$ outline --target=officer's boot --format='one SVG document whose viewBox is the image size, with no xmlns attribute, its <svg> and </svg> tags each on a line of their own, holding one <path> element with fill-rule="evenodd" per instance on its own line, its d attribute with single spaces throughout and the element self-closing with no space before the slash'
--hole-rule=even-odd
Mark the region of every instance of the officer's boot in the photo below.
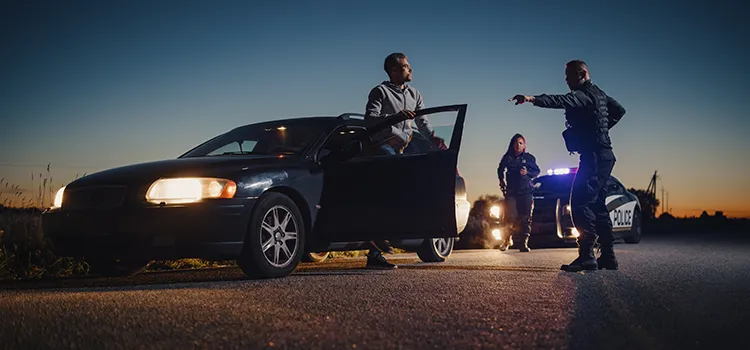
<svg viewBox="0 0 750 350">
<path fill-rule="evenodd" d="M 510 239 L 506 238 L 507 239 L 502 239 L 500 244 L 499 249 L 501 251 L 505 251 L 509 248 L 510 244 Z"/>
<path fill-rule="evenodd" d="M 614 253 L 613 244 L 609 243 L 607 244 L 602 244 L 601 249 L 601 254 L 599 258 L 597 258 L 598 269 L 617 270 L 619 265 Z"/>
<path fill-rule="evenodd" d="M 579 256 L 570 264 L 561 266 L 561 270 L 569 272 L 576 272 L 584 270 L 597 270 L 598 266 L 597 261 L 594 255 L 593 249 L 590 247 L 579 247 Z"/>
</svg>

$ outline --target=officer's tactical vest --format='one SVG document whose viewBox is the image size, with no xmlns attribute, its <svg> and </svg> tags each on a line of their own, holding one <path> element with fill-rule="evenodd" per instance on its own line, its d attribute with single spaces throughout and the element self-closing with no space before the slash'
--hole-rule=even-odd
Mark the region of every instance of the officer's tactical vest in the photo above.
<svg viewBox="0 0 750 350">
<path fill-rule="evenodd" d="M 563 132 L 563 135 L 568 151 L 572 153 L 576 152 L 595 151 L 606 149 L 612 149 L 611 142 L 609 135 L 609 123 L 607 103 L 608 97 L 605 92 L 592 83 L 586 83 L 579 90 L 587 95 L 594 103 L 593 105 L 569 110 L 566 110 L 566 125 L 567 129 Z"/>
</svg>

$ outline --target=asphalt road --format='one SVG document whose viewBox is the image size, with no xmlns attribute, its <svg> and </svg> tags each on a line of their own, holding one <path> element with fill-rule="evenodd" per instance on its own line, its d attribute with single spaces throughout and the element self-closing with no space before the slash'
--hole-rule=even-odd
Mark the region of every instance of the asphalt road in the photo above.
<svg viewBox="0 0 750 350">
<path fill-rule="evenodd" d="M 639 245 L 617 244 L 621 270 L 584 273 L 564 273 L 557 268 L 575 257 L 574 249 L 537 249 L 527 253 L 486 250 L 456 251 L 446 263 L 424 264 L 413 253 L 389 256 L 402 267 L 394 271 L 364 271 L 364 258 L 335 259 L 319 264 L 303 264 L 293 276 L 272 280 L 244 280 L 237 268 L 151 273 L 123 279 L 84 278 L 0 284 L 0 347 L 11 349 L 199 348 L 390 349 L 524 348 L 585 349 L 747 349 L 746 338 L 750 316 L 750 241 L 712 240 L 702 237 L 671 239 L 646 237 Z"/>
</svg>

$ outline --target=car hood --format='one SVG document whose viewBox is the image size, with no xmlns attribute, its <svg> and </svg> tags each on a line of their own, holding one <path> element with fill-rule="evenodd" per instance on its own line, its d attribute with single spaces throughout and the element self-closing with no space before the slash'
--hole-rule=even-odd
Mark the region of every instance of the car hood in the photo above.
<svg viewBox="0 0 750 350">
<path fill-rule="evenodd" d="M 546 192 L 538 191 L 540 192 L 534 191 L 536 192 L 532 192 L 532 194 L 534 199 L 551 199 L 564 198 L 568 198 L 570 195 L 570 193 L 560 192 Z"/>
<path fill-rule="evenodd" d="M 299 157 L 293 157 L 273 155 L 233 155 L 229 156 L 198 157 L 181 158 L 135 164 L 109 169 L 91 174 L 78 179 L 67 185 L 68 188 L 104 185 L 124 185 L 149 183 L 163 177 L 191 177 L 195 176 L 214 177 L 230 177 L 234 174 L 244 173 L 250 170 L 272 169 L 289 166 L 300 162 Z"/>
</svg>

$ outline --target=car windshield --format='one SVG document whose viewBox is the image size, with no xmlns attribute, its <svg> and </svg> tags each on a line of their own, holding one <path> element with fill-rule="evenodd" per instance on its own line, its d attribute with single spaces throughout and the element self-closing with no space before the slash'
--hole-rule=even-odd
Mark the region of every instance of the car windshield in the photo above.
<svg viewBox="0 0 750 350">
<path fill-rule="evenodd" d="M 293 123 L 267 123 L 244 126 L 218 136 L 210 140 L 181 156 L 182 157 L 226 156 L 235 155 L 250 155 L 254 154 L 267 155 L 283 154 L 288 155 L 300 155 L 318 138 L 327 131 L 325 126 L 315 123 L 291 122 Z"/>
<path fill-rule="evenodd" d="M 541 176 L 534 180 L 534 194 L 565 194 L 570 193 L 575 174 L 566 174 L 564 175 L 551 175 Z"/>
</svg>

